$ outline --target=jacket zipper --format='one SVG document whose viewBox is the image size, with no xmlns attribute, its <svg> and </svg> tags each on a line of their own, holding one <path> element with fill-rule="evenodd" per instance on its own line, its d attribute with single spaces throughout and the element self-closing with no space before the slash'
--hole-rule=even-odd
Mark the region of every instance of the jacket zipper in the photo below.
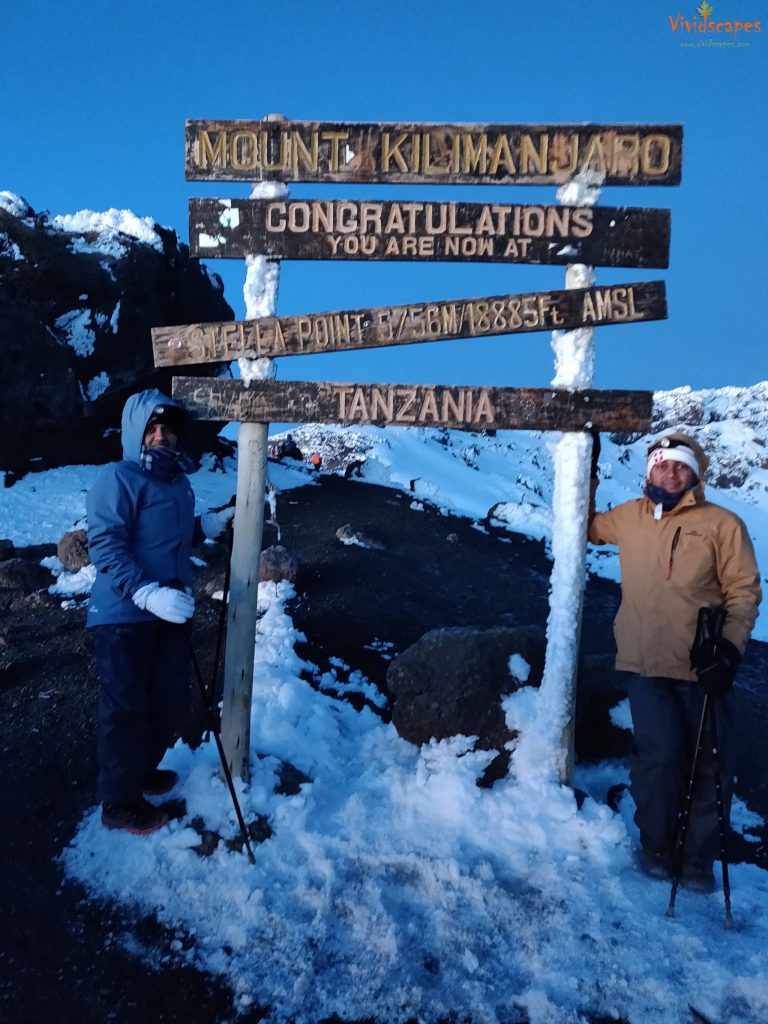
<svg viewBox="0 0 768 1024">
<path fill-rule="evenodd" d="M 671 547 L 670 555 L 667 574 L 667 581 L 671 578 L 674 561 L 675 552 L 679 542 L 681 533 L 681 527 L 678 527 L 674 535 Z"/>
</svg>

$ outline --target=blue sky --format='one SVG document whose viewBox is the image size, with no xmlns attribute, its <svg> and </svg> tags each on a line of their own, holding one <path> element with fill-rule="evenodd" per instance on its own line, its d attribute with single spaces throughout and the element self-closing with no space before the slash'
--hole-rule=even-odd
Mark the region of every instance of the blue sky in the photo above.
<svg viewBox="0 0 768 1024">
<path fill-rule="evenodd" d="M 599 268 L 597 283 L 664 278 L 671 312 L 668 322 L 604 328 L 596 336 L 595 386 L 621 388 L 744 385 L 768 378 L 764 318 L 758 301 L 765 289 L 763 176 L 768 159 L 764 114 L 768 85 L 768 15 L 761 34 L 739 35 L 739 48 L 684 47 L 668 16 L 693 18 L 697 0 L 651 0 L 647 2 L 457 2 L 244 2 L 100 2 L 29 0 L 3 10 L 4 57 L 0 70 L 4 143 L 0 150 L 0 188 L 19 192 L 36 208 L 62 214 L 82 209 L 128 208 L 175 228 L 186 241 L 188 196 L 248 196 L 248 185 L 184 181 L 184 121 L 188 118 L 258 118 L 274 111 L 298 120 L 683 123 L 685 131 L 682 186 L 605 189 L 600 204 L 669 207 L 672 211 L 671 266 L 667 272 Z M 323 262 L 284 262 L 279 307 L 280 314 L 563 287 L 564 267 L 515 265 Z M 282 360 L 280 378 L 546 386 L 554 373 L 548 333 Z M 525 202 L 555 202 L 554 187 L 461 187 L 304 185 L 291 187 L 291 195 Z M 763 0 L 715 0 L 713 17 L 746 22 L 766 14 Z M 237 316 L 243 316 L 243 262 L 214 260 Z"/>
</svg>

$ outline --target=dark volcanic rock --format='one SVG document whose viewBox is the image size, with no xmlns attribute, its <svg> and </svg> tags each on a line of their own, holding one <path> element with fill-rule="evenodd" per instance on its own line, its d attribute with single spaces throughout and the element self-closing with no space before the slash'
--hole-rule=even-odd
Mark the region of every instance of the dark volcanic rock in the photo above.
<svg viewBox="0 0 768 1024">
<path fill-rule="evenodd" d="M 523 685 L 523 681 L 514 679 L 509 668 L 509 658 L 517 653 L 530 665 L 530 674 L 524 685 L 539 686 L 543 670 L 545 643 L 543 630 L 536 627 L 501 627 L 488 629 L 458 627 L 430 631 L 393 661 L 387 672 L 387 685 L 395 698 L 392 720 L 401 736 L 411 742 L 419 744 L 456 735 L 478 736 L 478 748 L 500 747 L 513 737 L 506 724 L 500 702 L 502 697 Z"/>
<path fill-rule="evenodd" d="M 9 193 L 0 193 L 0 371 L 5 387 L 0 410 L 0 468 L 21 475 L 29 469 L 84 462 L 97 463 L 119 458 L 119 419 L 127 395 L 152 385 L 170 391 L 172 371 L 154 369 L 150 327 L 229 319 L 234 315 L 223 297 L 222 283 L 190 256 L 173 231 L 111 210 L 97 221 L 54 219 L 34 211 Z M 213 446 L 217 424 L 194 424 L 188 443 L 193 455 Z M 185 373 L 215 375 L 221 367 L 210 365 L 203 368 L 185 368 Z M 125 233 L 134 223 L 137 238 Z M 110 216 L 115 226 L 105 227 Z"/>
<path fill-rule="evenodd" d="M 49 586 L 52 581 L 51 573 L 36 562 L 15 556 L 0 563 L 0 588 L 16 591 L 19 594 L 27 595 Z"/>
</svg>

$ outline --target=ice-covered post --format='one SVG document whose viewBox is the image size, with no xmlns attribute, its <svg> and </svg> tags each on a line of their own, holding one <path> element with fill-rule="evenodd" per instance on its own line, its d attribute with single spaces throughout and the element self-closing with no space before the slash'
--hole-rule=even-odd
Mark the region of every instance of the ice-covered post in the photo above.
<svg viewBox="0 0 768 1024">
<path fill-rule="evenodd" d="M 586 539 L 589 498 L 592 438 L 584 433 L 564 434 L 551 445 L 554 474 L 552 541 L 553 563 L 551 578 L 545 665 L 540 694 L 542 707 L 559 712 L 559 720 L 551 721 L 554 741 L 560 732 L 560 754 L 557 767 L 560 781 L 568 785 L 572 783 L 574 752 L 576 683 L 586 570 Z M 552 387 L 582 389 L 591 388 L 593 381 L 593 329 L 579 328 L 568 332 L 553 331 L 552 344 L 555 354 L 555 374 Z M 598 200 L 600 179 L 592 172 L 583 172 L 579 177 L 558 190 L 557 199 L 565 205 L 592 206 Z M 594 283 L 594 268 L 574 263 L 566 269 L 566 289 L 589 287 Z"/>
<path fill-rule="evenodd" d="M 234 523 L 225 659 L 221 730 L 223 747 L 233 777 L 249 778 L 250 725 L 259 580 L 264 517 L 269 423 L 240 423 L 238 437 L 237 512 Z M 276 315 L 280 264 L 278 260 L 255 254 L 246 257 L 246 280 L 243 288 L 247 319 Z M 257 360 L 239 359 L 242 380 L 247 385 L 257 379 L 272 379 L 276 374 L 273 360 L 265 358 Z M 289 192 L 283 182 L 260 182 L 255 184 L 251 195 L 253 199 L 284 198 Z M 284 120 L 280 115 L 270 115 L 266 120 Z"/>
</svg>

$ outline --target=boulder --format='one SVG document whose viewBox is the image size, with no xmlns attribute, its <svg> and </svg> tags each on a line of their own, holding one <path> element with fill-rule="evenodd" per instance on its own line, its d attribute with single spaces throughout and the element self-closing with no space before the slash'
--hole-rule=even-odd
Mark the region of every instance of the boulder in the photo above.
<svg viewBox="0 0 768 1024">
<path fill-rule="evenodd" d="M 37 214 L 23 199 L 0 191 L 0 372 L 5 388 L 0 413 L 0 470 L 10 471 L 6 483 L 30 470 L 77 463 L 100 463 L 121 457 L 119 430 L 121 410 L 129 394 L 153 386 L 170 392 L 172 370 L 154 368 L 150 327 L 232 319 L 233 312 L 224 300 L 222 282 L 189 254 L 174 232 L 122 210 L 52 218 L 46 213 Z M 187 443 L 193 455 L 216 448 L 214 438 L 221 424 L 195 423 Z M 185 374 L 214 376 L 221 368 L 219 363 L 185 368 Z"/>
<path fill-rule="evenodd" d="M 514 736 L 505 723 L 500 699 L 523 685 L 536 686 L 540 684 L 544 666 L 545 634 L 539 627 L 499 627 L 493 628 L 458 627 L 432 630 L 396 658 L 388 668 L 386 683 L 394 698 L 392 719 L 399 734 L 408 741 L 419 744 L 456 735 L 478 736 L 477 748 L 500 748 Z M 517 654 L 529 667 L 528 679 L 521 679 L 520 662 L 516 659 L 517 678 L 510 669 L 510 659 Z"/>
<path fill-rule="evenodd" d="M 76 573 L 90 563 L 87 533 L 84 529 L 66 532 L 60 540 L 57 546 L 57 556 L 67 572 Z"/>
<path fill-rule="evenodd" d="M 297 556 L 293 554 L 281 545 L 274 545 L 262 550 L 260 558 L 260 580 L 276 582 L 283 580 L 295 583 L 300 572 L 301 564 Z"/>
<path fill-rule="evenodd" d="M 579 663 L 577 683 L 575 744 L 578 757 L 582 762 L 624 757 L 632 751 L 632 733 L 613 724 L 610 715 L 610 710 L 626 698 L 627 692 L 624 674 L 615 670 L 615 653 L 596 653 L 583 655 Z"/>
</svg>

